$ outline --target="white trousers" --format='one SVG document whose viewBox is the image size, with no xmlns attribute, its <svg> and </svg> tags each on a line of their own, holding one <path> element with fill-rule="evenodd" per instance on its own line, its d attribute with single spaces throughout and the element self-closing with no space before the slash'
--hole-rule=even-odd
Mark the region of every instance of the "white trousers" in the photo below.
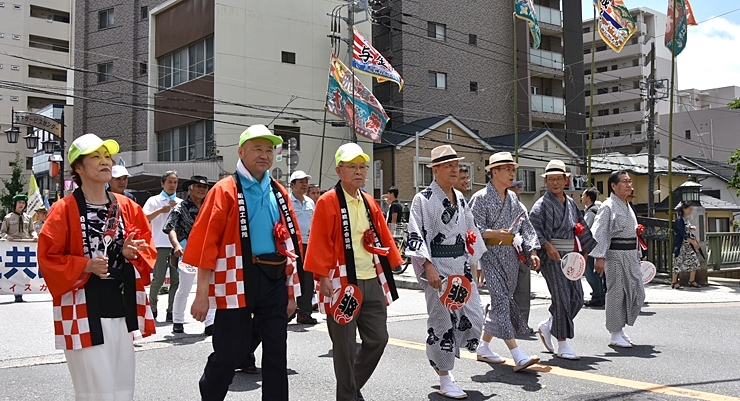
<svg viewBox="0 0 740 401">
<path fill-rule="evenodd" d="M 73 383 L 76 401 L 128 401 L 133 400 L 135 385 L 135 359 L 132 334 L 127 331 L 125 318 L 101 318 L 104 344 L 92 346 L 78 350 L 65 350 L 65 355 Z"/>
<path fill-rule="evenodd" d="M 197 274 L 191 274 L 185 273 L 178 269 L 179 279 L 179 285 L 175 295 L 173 309 L 173 323 L 185 323 L 185 310 L 187 306 L 188 298 L 192 288 L 192 286 Z M 213 325 L 215 314 L 215 309 L 212 308 L 208 310 L 205 322 L 206 326 Z"/>
</svg>

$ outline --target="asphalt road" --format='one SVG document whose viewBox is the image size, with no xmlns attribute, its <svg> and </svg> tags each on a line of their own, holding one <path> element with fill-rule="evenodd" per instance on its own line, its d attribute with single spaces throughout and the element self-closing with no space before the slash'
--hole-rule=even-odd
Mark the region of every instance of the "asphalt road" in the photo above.
<svg viewBox="0 0 740 401">
<path fill-rule="evenodd" d="M 469 395 L 469 400 L 639 400 L 643 401 L 695 399 L 714 400 L 740 400 L 740 374 L 737 361 L 740 356 L 740 343 L 736 340 L 738 329 L 737 314 L 740 303 L 653 305 L 645 307 L 635 327 L 625 330 L 638 345 L 630 350 L 615 350 L 607 346 L 610 337 L 604 328 L 604 310 L 583 309 L 576 319 L 576 337 L 570 345 L 583 358 L 579 361 L 565 361 L 546 353 L 536 337 L 522 339 L 519 344 L 525 352 L 539 354 L 543 361 L 532 370 L 514 373 L 510 365 L 490 365 L 473 360 L 475 356 L 464 351 L 453 372 L 458 383 Z M 26 297 L 32 302 L 11 305 L 9 295 L 0 297 L 0 400 L 73 400 L 73 389 L 62 353 L 53 349 L 50 300 L 41 295 Z M 424 347 L 426 332 L 423 296 L 418 290 L 401 290 L 401 298 L 390 307 L 388 328 L 391 340 L 374 375 L 362 391 L 368 401 L 394 400 L 444 400 L 437 393 L 438 381 L 425 356 Z M 186 335 L 173 336 L 169 324 L 159 323 L 157 336 L 137 344 L 137 400 L 199 400 L 197 382 L 211 348 L 210 339 L 199 335 L 203 324 L 192 322 L 185 325 Z M 324 324 L 312 327 L 289 325 L 289 359 L 291 400 L 333 400 L 335 384 L 331 359 L 331 345 Z M 226 400 L 260 400 L 261 376 L 237 373 Z M 548 300 L 535 300 L 529 325 L 534 325 L 547 316 Z M 502 341 L 494 340 L 492 348 L 505 357 L 510 357 Z"/>
</svg>

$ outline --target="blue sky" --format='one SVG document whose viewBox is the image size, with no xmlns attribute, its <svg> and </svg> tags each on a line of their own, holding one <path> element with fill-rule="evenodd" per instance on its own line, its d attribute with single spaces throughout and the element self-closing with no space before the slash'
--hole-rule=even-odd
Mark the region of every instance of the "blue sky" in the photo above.
<svg viewBox="0 0 740 401">
<path fill-rule="evenodd" d="M 740 86 L 740 53 L 736 50 L 740 48 L 740 1 L 724 1 L 692 0 L 691 5 L 699 25 L 689 27 L 687 45 L 686 49 L 677 57 L 678 63 L 678 89 L 696 88 L 703 89 L 726 86 Z M 624 0 L 627 8 L 635 8 L 645 6 L 666 14 L 668 0 Z M 591 19 L 593 15 L 592 0 L 582 0 L 583 14 L 584 19 Z M 708 19 L 725 13 L 729 14 L 709 20 Z"/>
</svg>

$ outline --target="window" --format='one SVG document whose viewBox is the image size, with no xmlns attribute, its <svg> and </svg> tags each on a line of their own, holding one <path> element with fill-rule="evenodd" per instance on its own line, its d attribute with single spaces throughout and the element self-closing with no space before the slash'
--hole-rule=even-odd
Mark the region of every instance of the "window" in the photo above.
<svg viewBox="0 0 740 401">
<path fill-rule="evenodd" d="M 604 182 L 602 181 L 598 181 L 596 186 L 597 190 L 600 194 L 604 194 Z"/>
<path fill-rule="evenodd" d="M 441 89 L 446 89 L 446 79 L 447 75 L 446 73 L 429 71 L 428 75 L 429 83 L 429 87 Z"/>
<path fill-rule="evenodd" d="M 543 150 L 544 152 L 548 152 L 549 150 L 549 141 L 546 139 L 544 139 L 543 142 Z"/>
<path fill-rule="evenodd" d="M 634 111 L 641 111 L 641 102 L 640 104 L 639 102 L 634 104 Z"/>
<path fill-rule="evenodd" d="M 584 71 L 584 75 L 591 75 L 591 69 L 585 69 Z"/>
<path fill-rule="evenodd" d="M 104 29 L 112 27 L 114 24 L 114 9 L 104 10 L 99 12 L 99 29 Z"/>
<path fill-rule="evenodd" d="M 609 69 L 605 66 L 603 67 L 597 67 L 596 72 L 599 73 L 607 72 L 608 70 Z"/>
<path fill-rule="evenodd" d="M 586 55 L 591 53 L 591 48 L 586 48 L 583 50 L 583 54 Z"/>
<path fill-rule="evenodd" d="M 452 130 L 451 128 L 447 128 L 446 131 L 446 139 L 449 141 L 453 140 L 452 139 Z"/>
<path fill-rule="evenodd" d="M 730 222 L 729 218 L 712 218 L 708 218 L 708 223 L 707 232 L 730 232 Z"/>
<path fill-rule="evenodd" d="M 446 25 L 432 22 L 428 22 L 428 37 L 441 40 L 446 40 Z"/>
<path fill-rule="evenodd" d="M 282 54 L 281 59 L 282 63 L 295 64 L 296 64 L 296 56 L 294 52 L 290 52 L 282 51 Z"/>
<path fill-rule="evenodd" d="M 196 79 L 204 75 L 213 73 L 214 64 L 213 59 L 213 36 L 195 43 L 159 58 L 158 61 L 158 75 L 159 85 L 162 90 Z"/>
<path fill-rule="evenodd" d="M 108 82 L 112 80 L 113 70 L 113 62 L 98 64 L 98 83 Z"/>
<path fill-rule="evenodd" d="M 618 66 L 616 65 L 612 65 L 611 68 L 612 72 L 613 71 L 618 69 Z"/>
<path fill-rule="evenodd" d="M 419 187 L 423 188 L 429 186 L 433 180 L 433 176 L 432 169 L 426 167 L 426 164 L 430 163 L 431 159 L 424 157 L 420 157 L 417 163 L 418 178 L 419 182 L 418 183 Z"/>
<path fill-rule="evenodd" d="M 583 33 L 590 33 L 591 31 L 591 27 L 584 27 L 583 29 Z"/>
<path fill-rule="evenodd" d="M 213 132 L 213 121 L 202 120 L 192 124 L 171 129 L 157 133 L 158 149 L 158 161 L 186 161 L 202 159 L 209 157 L 212 149 L 215 144 Z"/>
<path fill-rule="evenodd" d="M 607 94 L 608 92 L 608 88 L 598 88 L 597 90 L 597 94 L 599 95 L 603 94 Z"/>
<path fill-rule="evenodd" d="M 33 35 L 29 35 L 29 47 L 31 47 L 54 51 L 61 52 L 69 53 L 69 43 L 68 41 Z"/>
<path fill-rule="evenodd" d="M 536 86 L 531 86 L 531 92 L 532 94 L 537 95 L 541 93 L 540 87 Z"/>
<path fill-rule="evenodd" d="M 612 92 L 619 92 L 619 86 L 615 86 L 613 87 L 612 88 Z"/>
<path fill-rule="evenodd" d="M 473 34 L 469 34 L 469 45 L 477 46 L 477 35 Z"/>
<path fill-rule="evenodd" d="M 301 150 L 301 144 L 300 127 L 290 126 L 286 126 L 274 125 L 274 134 L 281 137 L 284 141 L 283 145 L 284 149 L 287 149 L 287 144 L 290 139 L 293 138 L 297 141 L 294 150 L 299 151 Z"/>
<path fill-rule="evenodd" d="M 478 83 L 474 81 L 471 81 L 470 84 L 470 92 L 477 92 L 478 90 Z"/>
<path fill-rule="evenodd" d="M 633 62 L 633 66 L 638 66 L 639 64 L 639 59 L 634 59 Z"/>
<path fill-rule="evenodd" d="M 140 62 L 139 65 L 139 75 L 143 75 L 141 76 L 147 75 L 148 71 L 148 67 L 147 63 L 143 62 Z"/>
<path fill-rule="evenodd" d="M 32 170 L 33 166 L 33 157 L 26 157 L 26 170 Z"/>
<path fill-rule="evenodd" d="M 618 114 L 620 113 L 620 109 L 619 108 L 615 108 L 613 109 L 611 114 Z"/>
<path fill-rule="evenodd" d="M 585 97 L 589 97 L 591 93 L 590 94 L 590 90 L 586 90 L 584 93 Z"/>
<path fill-rule="evenodd" d="M 597 110 L 597 116 L 605 116 L 609 114 L 609 110 L 607 109 Z"/>
<path fill-rule="evenodd" d="M 147 20 L 148 18 L 148 6 L 142 6 L 140 9 L 140 19 L 143 20 Z"/>
<path fill-rule="evenodd" d="M 536 174 L 535 170 L 524 169 L 520 169 L 519 172 L 520 177 L 523 182 L 523 185 L 521 191 L 524 192 L 536 192 L 537 188 L 536 183 Z"/>
<path fill-rule="evenodd" d="M 600 45 L 602 46 L 597 46 L 596 48 L 596 52 L 598 52 L 605 51 L 607 47 L 606 45 Z"/>
<path fill-rule="evenodd" d="M 685 139 L 689 139 L 690 141 L 691 137 L 691 130 L 685 130 Z"/>
<path fill-rule="evenodd" d="M 66 73 L 61 73 L 63 74 L 52 74 L 52 80 L 65 82 L 67 81 L 67 77 Z"/>
</svg>

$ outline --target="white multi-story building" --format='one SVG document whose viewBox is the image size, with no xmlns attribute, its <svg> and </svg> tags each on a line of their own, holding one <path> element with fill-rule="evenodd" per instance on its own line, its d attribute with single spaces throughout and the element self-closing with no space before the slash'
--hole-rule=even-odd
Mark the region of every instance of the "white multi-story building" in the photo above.
<svg viewBox="0 0 740 401">
<path fill-rule="evenodd" d="M 58 109 L 67 105 L 66 119 L 67 133 L 72 131 L 71 98 L 66 98 L 67 88 L 73 86 L 73 77 L 65 67 L 73 64 L 74 54 L 73 32 L 74 16 L 74 0 L 16 0 L 0 2 L 0 48 L 9 54 L 0 54 L 0 81 L 4 82 L 0 89 L 0 126 L 3 132 L 11 127 L 11 110 L 37 112 L 54 103 Z M 46 166 L 46 171 L 34 171 L 39 178 L 41 188 L 55 190 L 54 183 L 47 181 L 48 163 L 34 163 L 34 152 L 37 160 L 49 160 L 38 152 L 27 149 L 23 137 L 33 131 L 30 127 L 20 126 L 21 134 L 17 144 L 8 144 L 4 132 L 0 141 L 0 177 L 9 179 L 16 152 L 19 153 L 26 177 L 31 173 L 32 166 Z M 40 89 L 45 93 L 33 92 Z M 66 135 L 69 141 L 72 135 Z"/>
<path fill-rule="evenodd" d="M 665 31 L 666 15 L 645 6 L 629 10 L 637 23 L 637 31 L 619 53 L 615 52 L 604 43 L 596 32 L 596 39 L 593 71 L 591 66 L 594 29 L 593 19 L 583 21 L 584 65 L 586 109 L 588 113 L 590 102 L 590 83 L 594 79 L 593 110 L 594 115 L 593 124 L 594 139 L 593 147 L 599 151 L 620 151 L 628 153 L 638 153 L 647 144 L 646 139 L 648 115 L 649 108 L 645 90 L 641 89 L 651 72 L 650 60 L 651 44 L 655 42 L 656 79 L 670 79 L 671 71 L 671 53 L 663 44 L 663 35 Z M 667 98 L 657 102 L 655 113 L 656 117 L 669 112 L 669 102 Z M 663 92 L 667 93 L 667 85 Z"/>
</svg>

